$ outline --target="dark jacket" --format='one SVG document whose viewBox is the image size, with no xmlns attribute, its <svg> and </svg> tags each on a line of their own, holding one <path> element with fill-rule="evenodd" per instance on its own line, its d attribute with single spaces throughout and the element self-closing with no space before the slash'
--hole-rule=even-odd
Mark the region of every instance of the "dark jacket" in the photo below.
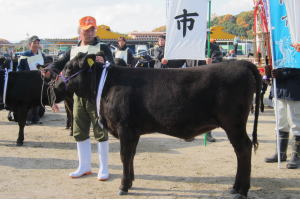
<svg viewBox="0 0 300 200">
<path fill-rule="evenodd" d="M 295 101 L 300 101 L 300 69 L 292 68 L 280 68 L 282 69 L 278 69 L 278 75 L 276 79 L 276 90 L 278 99 L 290 100 Z M 274 97 L 273 90 L 274 92 L 273 86 L 272 84 L 271 95 L 271 97 Z"/>
<path fill-rule="evenodd" d="M 154 57 L 155 61 L 154 68 L 178 68 L 182 67 L 186 60 L 168 60 L 168 63 L 165 65 L 161 63 L 162 58 L 164 58 L 164 47 L 160 46 L 159 46 L 155 48 L 154 49 Z"/>
<path fill-rule="evenodd" d="M 20 59 L 20 61 L 17 66 L 17 70 L 20 71 L 30 71 L 30 68 L 26 58 L 22 59 Z M 30 50 L 24 52 L 20 55 L 23 56 L 30 57 L 36 55 Z M 42 52 L 42 55 L 44 60 L 44 62 L 46 58 L 44 54 Z"/>
<path fill-rule="evenodd" d="M 56 72 L 57 74 L 61 71 L 62 71 L 66 63 L 70 60 L 70 56 L 71 50 L 70 50 L 65 53 L 56 61 L 48 66 L 47 69 L 49 69 L 52 71 Z M 109 48 L 106 44 L 101 44 L 100 47 L 103 52 L 105 56 L 105 60 L 110 62 L 110 63 L 114 64 L 114 62 L 111 50 Z M 100 41 L 96 36 L 95 39 L 89 44 L 92 45 L 97 45 Z M 78 44 L 79 47 L 80 43 L 80 41 Z"/>
<path fill-rule="evenodd" d="M 211 54 L 212 62 L 213 63 L 217 63 L 222 62 L 223 58 L 223 56 L 219 46 L 217 43 L 210 43 Z M 206 45 L 206 56 L 207 54 L 207 48 L 208 48 Z"/>
<path fill-rule="evenodd" d="M 210 43 L 211 55 L 210 55 L 212 59 L 212 63 L 218 63 L 223 61 L 223 57 L 222 53 L 218 44 L 214 43 Z M 197 66 L 206 65 L 206 61 L 204 60 L 198 60 L 196 64 Z M 189 60 L 187 64 L 189 66 L 193 66 L 193 63 L 196 61 L 190 60 Z M 208 49 L 207 45 L 206 48 L 206 54 L 207 56 Z"/>
<path fill-rule="evenodd" d="M 125 46 L 121 48 L 121 47 L 118 46 L 118 50 L 117 51 L 119 50 L 122 51 L 126 50 L 128 48 L 127 55 L 127 65 L 132 66 L 130 67 L 134 67 L 135 61 L 133 55 L 133 53 L 131 49 L 127 47 L 127 45 L 125 45 Z M 114 56 L 115 58 L 115 55 Z"/>
</svg>

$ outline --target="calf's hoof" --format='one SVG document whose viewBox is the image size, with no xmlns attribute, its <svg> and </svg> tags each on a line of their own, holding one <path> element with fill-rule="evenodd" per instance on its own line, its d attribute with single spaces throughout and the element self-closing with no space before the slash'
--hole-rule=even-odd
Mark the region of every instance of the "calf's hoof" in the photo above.
<svg viewBox="0 0 300 200">
<path fill-rule="evenodd" d="M 236 189 L 234 188 L 233 188 L 229 190 L 229 193 L 232 194 L 237 194 L 238 193 Z"/>
<path fill-rule="evenodd" d="M 118 196 L 119 194 L 119 196 L 123 195 L 127 195 L 128 193 L 128 191 L 119 190 Z"/>
<path fill-rule="evenodd" d="M 184 139 L 185 142 L 191 142 L 195 140 L 195 138 L 193 136 L 192 138 Z"/>
<path fill-rule="evenodd" d="M 17 141 L 16 146 L 23 146 L 23 142 L 18 142 Z"/>
<path fill-rule="evenodd" d="M 31 125 L 39 125 L 44 123 L 40 121 L 39 121 L 33 121 L 32 120 Z"/>
<path fill-rule="evenodd" d="M 237 194 L 235 195 L 234 195 L 233 199 L 247 199 L 247 197 L 245 195 Z"/>
</svg>

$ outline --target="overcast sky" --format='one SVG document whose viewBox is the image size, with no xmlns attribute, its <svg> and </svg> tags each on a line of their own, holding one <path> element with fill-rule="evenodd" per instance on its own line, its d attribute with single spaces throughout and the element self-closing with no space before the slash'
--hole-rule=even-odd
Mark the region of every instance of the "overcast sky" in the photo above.
<svg viewBox="0 0 300 200">
<path fill-rule="evenodd" d="M 150 31 L 160 26 L 165 25 L 166 7 L 166 0 L 0 0 L 0 37 L 8 40 L 12 42 L 16 42 L 24 39 L 28 36 L 37 35 L 41 38 L 68 38 L 77 36 L 77 31 L 78 21 L 81 17 L 89 15 L 95 17 L 98 25 L 104 24 L 110 26 L 112 31 L 123 33 L 127 33 L 133 31 Z M 253 0 L 212 0 L 212 12 L 218 15 L 231 14 L 237 14 L 243 11 L 248 11 L 252 9 L 253 5 Z"/>
</svg>

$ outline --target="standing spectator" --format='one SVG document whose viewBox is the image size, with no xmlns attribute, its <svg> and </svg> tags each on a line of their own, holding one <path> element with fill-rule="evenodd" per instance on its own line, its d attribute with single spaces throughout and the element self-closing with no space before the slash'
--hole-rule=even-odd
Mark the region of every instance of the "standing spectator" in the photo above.
<svg viewBox="0 0 300 200">
<path fill-rule="evenodd" d="M 18 61 L 17 71 L 24 71 L 37 70 L 37 66 L 40 65 L 44 65 L 45 61 L 45 57 L 43 53 L 41 52 L 40 48 L 40 40 L 37 35 L 36 37 L 35 35 L 28 39 L 29 50 L 22 53 Z M 26 125 L 33 124 L 38 124 L 40 119 L 40 109 L 42 113 L 43 112 L 44 112 L 43 108 L 39 105 L 39 106 L 32 107 L 29 111 L 27 115 L 27 120 Z"/>
<path fill-rule="evenodd" d="M 281 68 L 277 69 L 272 69 L 272 77 L 276 79 L 276 91 L 278 99 L 277 98 L 278 120 L 279 141 L 280 151 L 280 157 L 281 161 L 287 161 L 287 150 L 289 138 L 289 133 L 292 133 L 294 140 L 292 146 L 292 153 L 291 158 L 287 164 L 287 169 L 294 169 L 300 167 L 300 92 L 299 94 L 300 86 L 300 69 L 294 68 Z M 278 162 L 278 151 L 274 155 L 265 159 L 265 162 L 270 163 Z M 273 88 L 272 91 L 272 97 L 273 95 Z"/>
<path fill-rule="evenodd" d="M 223 55 L 221 50 L 218 44 L 217 44 L 215 39 L 211 39 L 210 42 L 211 55 L 212 63 L 218 63 L 223 61 Z"/>
<path fill-rule="evenodd" d="M 44 55 L 40 50 L 40 40 L 37 35 L 36 37 L 35 35 L 28 39 L 29 50 L 22 53 L 18 61 L 18 65 L 17 67 L 18 71 L 22 71 L 37 70 L 37 66 L 40 65 L 44 65 L 45 56 Z"/>
<path fill-rule="evenodd" d="M 183 67 L 186 61 L 187 60 L 168 60 L 165 58 L 164 58 L 165 40 L 166 39 L 164 35 L 160 35 L 158 39 L 158 47 L 157 45 L 154 49 L 154 59 L 155 61 L 154 68 L 179 68 Z"/>
<path fill-rule="evenodd" d="M 99 117 L 97 115 L 96 102 L 89 99 L 80 97 L 74 94 L 73 119 L 73 135 L 76 141 L 78 154 L 79 164 L 77 170 L 69 174 L 70 177 L 77 178 L 91 174 L 91 145 L 89 133 L 91 123 L 93 127 L 94 136 L 97 142 L 99 162 L 98 180 L 103 181 L 108 180 L 109 176 L 108 161 L 109 147 L 108 136 L 108 132 L 100 127 L 98 121 Z M 77 46 L 73 47 L 61 56 L 58 60 L 48 67 L 44 73 L 44 76 L 50 77 L 51 71 L 58 73 L 62 70 L 66 63 L 73 58 L 79 53 L 91 53 L 95 54 L 101 51 L 104 53 L 104 57 L 100 56 L 96 56 L 96 62 L 104 63 L 106 60 L 112 63 L 114 63 L 111 51 L 107 45 L 99 41 L 96 35 L 97 26 L 95 17 L 87 16 L 79 19 L 79 36 L 80 40 Z"/>
<path fill-rule="evenodd" d="M 240 42 L 240 38 L 237 36 L 236 35 L 233 42 L 234 48 L 234 53 L 237 54 L 238 48 L 238 43 Z"/>
<path fill-rule="evenodd" d="M 119 65 L 124 66 L 133 67 L 134 65 L 134 59 L 133 54 L 130 48 L 128 47 L 127 46 L 125 37 L 119 37 L 118 40 L 118 45 L 117 49 L 114 54 L 115 59 L 115 63 Z"/>
<path fill-rule="evenodd" d="M 236 55 L 233 49 L 229 50 L 229 51 L 226 56 L 228 60 L 229 59 L 236 59 Z"/>
</svg>

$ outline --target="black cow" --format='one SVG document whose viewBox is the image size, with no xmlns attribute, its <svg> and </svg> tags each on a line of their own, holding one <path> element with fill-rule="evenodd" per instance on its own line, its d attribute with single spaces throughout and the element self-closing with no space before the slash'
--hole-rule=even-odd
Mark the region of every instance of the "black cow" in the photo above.
<svg viewBox="0 0 300 200">
<path fill-rule="evenodd" d="M 189 139 L 219 127 L 224 129 L 235 151 L 237 158 L 237 172 L 235 182 L 231 191 L 239 197 L 246 197 L 250 186 L 251 159 L 252 147 L 258 148 L 257 136 L 257 129 L 261 84 L 261 77 L 255 65 L 247 61 L 232 61 L 203 66 L 198 68 L 170 69 L 126 68 L 112 65 L 108 70 L 107 78 L 102 95 L 100 106 L 101 123 L 108 129 L 113 136 L 120 139 L 120 152 L 123 165 L 123 175 L 120 187 L 120 195 L 126 194 L 131 187 L 134 179 L 134 173 L 133 162 L 138 142 L 141 135 L 149 133 L 157 132 L 184 139 Z M 78 96 L 95 99 L 97 88 L 94 81 L 98 82 L 102 69 L 101 64 L 95 63 L 90 67 L 87 60 L 91 59 L 95 60 L 95 55 L 86 55 L 80 54 L 64 66 L 63 74 L 68 77 L 81 70 L 79 74 L 66 83 L 59 79 L 55 87 L 59 90 L 64 90 L 66 85 L 67 90 L 75 92 Z M 246 125 L 254 93 L 256 94 L 256 100 L 254 126 L 252 136 L 252 143 L 246 132 Z"/>
<path fill-rule="evenodd" d="M 50 102 L 47 100 L 52 99 L 50 93 L 54 95 L 54 90 L 48 90 L 50 84 L 43 82 L 42 77 L 40 71 L 23 71 L 21 72 L 10 72 L 9 74 L 6 98 L 6 109 L 13 111 L 15 121 L 18 122 L 19 128 L 19 133 L 17 141 L 17 146 L 22 146 L 24 139 L 24 128 L 28 111 L 31 107 L 41 105 L 41 92 L 43 87 L 42 101 L 43 105 L 52 105 L 54 102 Z M 65 94 L 58 91 L 55 91 L 56 97 L 55 102 L 59 102 L 64 99 Z M 3 91 L 4 72 L 2 69 L 0 72 L 0 86 Z M 1 91 L 0 95 L 2 98 L 3 94 Z"/>
</svg>

